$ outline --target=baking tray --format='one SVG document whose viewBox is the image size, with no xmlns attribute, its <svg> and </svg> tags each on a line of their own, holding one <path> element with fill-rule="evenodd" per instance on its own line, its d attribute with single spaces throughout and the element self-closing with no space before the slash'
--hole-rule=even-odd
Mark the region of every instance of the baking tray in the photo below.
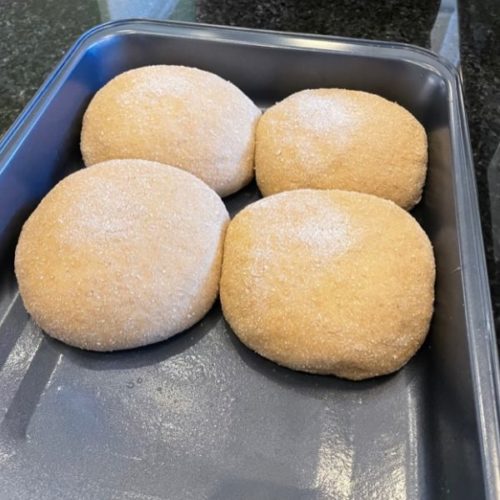
<svg viewBox="0 0 500 500">
<path fill-rule="evenodd" d="M 238 499 L 499 498 L 498 364 L 472 164 L 459 76 L 451 65 L 424 50 L 405 45 L 166 22 L 121 21 L 94 28 L 79 39 L 3 139 L 0 148 L 0 245 L 2 268 L 0 291 L 0 496 L 7 499 L 48 498 L 109 499 Z M 279 367 L 248 350 L 232 334 L 216 304 L 206 318 L 190 330 L 162 343 L 118 353 L 91 353 L 72 348 L 43 335 L 30 320 L 17 293 L 12 263 L 13 249 L 22 223 L 44 194 L 62 177 L 82 166 L 78 144 L 82 115 L 92 95 L 113 76 L 130 68 L 158 63 L 191 65 L 214 72 L 235 83 L 263 108 L 299 89 L 332 86 L 371 91 L 404 105 L 425 125 L 429 138 L 429 172 L 423 200 L 414 212 L 433 242 L 437 263 L 436 308 L 428 341 L 406 367 L 394 375 L 357 383 L 336 378 L 298 373 Z M 255 184 L 225 200 L 232 213 L 259 197 Z"/>
</svg>

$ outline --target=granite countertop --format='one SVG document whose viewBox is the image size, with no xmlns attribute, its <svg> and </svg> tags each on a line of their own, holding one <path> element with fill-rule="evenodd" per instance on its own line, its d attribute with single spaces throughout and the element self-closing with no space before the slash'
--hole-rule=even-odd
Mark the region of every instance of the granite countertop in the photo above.
<svg viewBox="0 0 500 500">
<path fill-rule="evenodd" d="M 390 0 L 376 3 L 351 0 L 314 0 L 306 3 L 296 0 L 267 0 L 263 2 L 248 0 L 181 0 L 180 4 L 173 0 L 122 1 L 118 0 L 34 0 L 18 1 L 0 0 L 0 135 L 6 130 L 67 49 L 81 33 L 94 25 L 111 19 L 141 17 L 165 19 L 169 18 L 248 27 L 336 35 L 405 42 L 428 47 L 430 34 L 439 6 L 437 1 Z M 500 131 L 500 4 L 497 0 L 459 1 L 462 67 L 466 100 L 479 194 L 480 209 L 497 330 L 500 331 L 500 149 L 494 154 L 499 146 Z"/>
</svg>

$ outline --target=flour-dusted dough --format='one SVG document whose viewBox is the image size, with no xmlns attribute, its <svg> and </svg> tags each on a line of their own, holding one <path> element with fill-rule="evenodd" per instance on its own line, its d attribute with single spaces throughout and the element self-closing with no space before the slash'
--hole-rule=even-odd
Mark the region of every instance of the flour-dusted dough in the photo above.
<svg viewBox="0 0 500 500">
<path fill-rule="evenodd" d="M 42 201 L 24 225 L 16 250 L 15 269 L 23 302 L 36 323 L 50 335 L 67 343 L 85 349 L 103 351 L 131 348 L 163 340 L 191 326 L 205 315 L 217 296 L 224 234 L 229 217 L 220 197 L 201 181 L 185 171 L 159 163 L 137 160 L 116 160 L 102 163 L 75 173 L 62 180 Z"/>
<path fill-rule="evenodd" d="M 364 92 L 340 89 L 318 89 L 301 91 L 290 96 L 266 111 L 259 122 L 256 137 L 256 177 L 259 188 L 265 196 L 283 191 L 302 188 L 339 189 L 369 193 L 391 200 L 406 209 L 410 209 L 420 200 L 425 179 L 427 166 L 427 138 L 423 126 L 404 108 L 379 96 Z"/>
<path fill-rule="evenodd" d="M 261 112 L 247 96 L 231 83 L 211 73 L 194 68 L 179 66 L 159 65 L 144 67 L 128 71 L 117 76 L 96 93 L 84 115 L 81 137 L 81 148 L 84 161 L 87 166 L 110 159 L 135 158 L 157 161 L 184 169 L 199 177 L 223 197 L 240 189 L 252 179 L 254 174 L 254 142 L 255 128 Z"/>
<path fill-rule="evenodd" d="M 425 339 L 433 310 L 435 266 L 432 248 L 427 236 L 412 216 L 392 202 L 371 195 L 333 190 L 294 190 L 271 196 L 248 206 L 233 219 L 228 228 L 225 241 L 220 293 L 224 316 L 242 342 L 261 355 L 282 365 L 305 372 L 336 375 L 355 380 L 391 373 L 403 366 L 415 353 Z"/>
</svg>

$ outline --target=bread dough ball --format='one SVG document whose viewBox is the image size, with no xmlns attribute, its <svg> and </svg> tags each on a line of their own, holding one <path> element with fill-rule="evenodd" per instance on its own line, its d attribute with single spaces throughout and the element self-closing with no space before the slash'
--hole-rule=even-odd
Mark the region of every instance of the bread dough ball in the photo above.
<svg viewBox="0 0 500 500">
<path fill-rule="evenodd" d="M 135 158 L 156 161 L 175 166 L 188 171 L 200 178 L 222 196 L 236 192 L 253 178 L 255 127 L 261 112 L 247 96 L 231 83 L 211 73 L 193 68 L 178 66 L 159 65 L 139 68 L 118 75 L 96 93 L 84 115 L 81 137 L 81 149 L 85 164 L 89 166 L 106 160 L 124 158 Z"/>
<path fill-rule="evenodd" d="M 397 104 L 370 93 L 340 89 L 317 89 L 298 92 L 288 97 L 265 112 L 258 124 L 256 139 L 256 177 L 259 188 L 265 196 L 284 191 L 302 188 L 337 189 L 369 193 L 391 200 L 406 209 L 412 208 L 421 198 L 427 168 L 427 140 L 424 128 L 409 112 Z"/>
<path fill-rule="evenodd" d="M 332 374 L 349 379 L 358 380 L 390 373 L 402 367 L 420 347 L 427 333 L 433 310 L 435 267 L 432 248 L 427 236 L 412 216 L 392 202 L 371 195 L 333 190 L 294 190 L 271 196 L 248 206 L 233 219 L 229 226 L 225 241 L 220 293 L 224 316 L 241 341 L 259 354 L 284 366 L 301 371 L 320 374 Z"/>
<path fill-rule="evenodd" d="M 216 300 L 220 272 L 223 237 L 229 216 L 219 196 L 201 181 L 185 171 L 158 163 L 139 160 L 114 160 L 81 170 L 65 178 L 50 191 L 25 223 L 16 248 L 15 269 L 24 305 L 37 324 L 50 335 L 68 344 L 89 350 L 106 351 L 131 348 L 161 341 L 186 329 L 202 318 Z"/>
</svg>

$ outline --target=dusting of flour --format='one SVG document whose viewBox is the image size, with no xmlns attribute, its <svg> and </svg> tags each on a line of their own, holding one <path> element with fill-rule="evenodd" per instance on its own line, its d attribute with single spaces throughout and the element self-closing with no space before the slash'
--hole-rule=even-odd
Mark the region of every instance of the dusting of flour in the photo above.
<svg viewBox="0 0 500 500">
<path fill-rule="evenodd" d="M 293 117 L 294 121 L 306 130 L 318 134 L 329 134 L 333 132 L 351 128 L 356 125 L 357 117 L 355 106 L 344 98 L 340 98 L 336 96 L 319 94 L 313 91 L 303 91 L 294 101 L 294 105 L 290 113 Z"/>
<path fill-rule="evenodd" d="M 324 167 L 328 170 L 331 160 L 330 156 L 342 151 L 348 151 L 354 139 L 359 136 L 360 128 L 366 120 L 366 114 L 358 101 L 345 91 L 337 89 L 327 91 L 320 89 L 302 91 L 287 98 L 271 110 L 270 121 L 271 129 L 274 136 L 279 137 L 279 142 L 285 149 L 290 148 L 293 152 L 293 156 L 299 164 L 321 171 Z M 280 149 L 276 154 L 280 156 Z M 324 158 L 330 158 L 327 162 Z"/>
<path fill-rule="evenodd" d="M 193 90 L 194 85 L 187 75 L 173 73 L 166 76 L 160 73 L 155 74 L 151 70 L 147 78 L 141 77 L 134 78 L 133 84 L 121 91 L 119 97 L 121 105 L 128 106 L 140 104 L 144 106 L 150 102 L 153 104 L 163 97 L 172 97 L 183 98 L 188 96 Z"/>
<path fill-rule="evenodd" d="M 251 248 L 251 258 L 256 271 L 267 271 L 273 262 L 277 262 L 285 253 L 290 252 L 304 256 L 304 265 L 328 263 L 347 252 L 357 240 L 357 233 L 352 226 L 349 216 L 342 208 L 331 201 L 319 197 L 314 200 L 306 197 L 302 198 L 296 191 L 294 199 L 287 199 L 285 203 L 280 203 L 281 194 L 261 200 L 253 208 L 254 216 L 265 221 L 265 225 L 260 233 L 256 235 Z M 279 209 L 279 215 L 275 214 Z"/>
<path fill-rule="evenodd" d="M 307 220 L 296 223 L 292 223 L 284 229 L 290 231 L 292 240 L 295 240 L 306 247 L 314 256 L 329 257 L 337 256 L 344 253 L 349 247 L 351 242 L 351 234 L 348 221 L 343 213 L 332 210 L 320 215 L 316 214 Z"/>
</svg>

